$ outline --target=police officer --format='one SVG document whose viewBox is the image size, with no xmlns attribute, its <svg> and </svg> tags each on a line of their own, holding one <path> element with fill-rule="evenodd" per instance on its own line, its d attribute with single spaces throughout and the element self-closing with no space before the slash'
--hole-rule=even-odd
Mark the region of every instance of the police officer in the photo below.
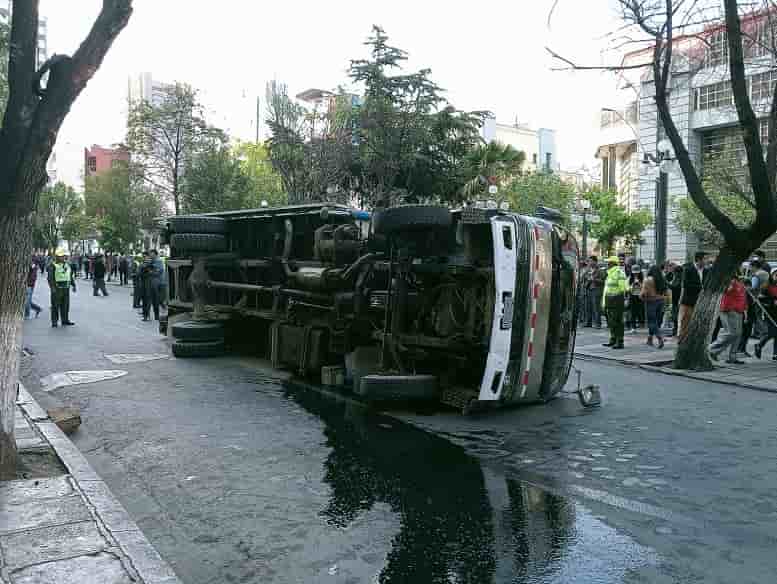
<svg viewBox="0 0 777 584">
<path fill-rule="evenodd" d="M 55 254 L 55 260 L 48 268 L 48 281 L 51 292 L 51 309 L 52 327 L 58 327 L 58 319 L 64 326 L 70 326 L 76 324 L 69 320 L 69 295 L 71 287 L 75 294 L 76 291 L 76 284 L 74 274 L 71 268 L 65 260 L 65 254 L 63 250 L 57 250 Z"/>
</svg>

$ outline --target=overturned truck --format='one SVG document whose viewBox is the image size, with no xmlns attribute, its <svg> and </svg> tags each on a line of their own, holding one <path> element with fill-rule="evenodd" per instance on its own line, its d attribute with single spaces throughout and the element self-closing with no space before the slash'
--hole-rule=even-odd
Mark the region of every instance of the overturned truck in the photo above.
<svg viewBox="0 0 777 584">
<path fill-rule="evenodd" d="M 459 408 L 547 401 L 559 392 L 567 380 L 572 360 L 576 329 L 577 245 L 573 237 L 548 214 L 532 218 L 498 210 L 469 207 L 454 211 L 430 205 L 403 205 L 368 213 L 337 204 L 316 204 L 167 218 L 165 229 L 172 253 L 168 265 L 169 300 L 168 308 L 174 355 L 188 357 L 218 354 L 226 347 L 242 345 L 271 360 L 273 366 L 332 385 L 340 385 L 366 400 L 436 400 Z"/>
</svg>

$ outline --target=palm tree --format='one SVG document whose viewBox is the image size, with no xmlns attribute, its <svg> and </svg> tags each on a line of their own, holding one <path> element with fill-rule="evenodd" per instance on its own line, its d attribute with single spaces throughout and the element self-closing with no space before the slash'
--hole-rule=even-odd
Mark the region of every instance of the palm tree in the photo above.
<svg viewBox="0 0 777 584">
<path fill-rule="evenodd" d="M 488 184 L 500 184 L 510 177 L 520 175 L 525 158 L 525 154 L 510 145 L 504 145 L 494 140 L 486 144 L 482 144 L 473 149 L 465 158 L 465 167 L 472 178 L 466 182 L 462 189 L 462 194 L 467 199 L 472 199 L 483 193 Z"/>
</svg>

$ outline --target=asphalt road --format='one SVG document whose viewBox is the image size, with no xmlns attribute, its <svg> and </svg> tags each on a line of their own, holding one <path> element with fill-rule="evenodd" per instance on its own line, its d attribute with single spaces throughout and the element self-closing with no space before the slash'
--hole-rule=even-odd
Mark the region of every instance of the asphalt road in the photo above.
<svg viewBox="0 0 777 584">
<path fill-rule="evenodd" d="M 548 405 L 464 418 L 455 413 L 378 415 L 312 391 L 286 388 L 264 362 L 246 357 L 194 360 L 163 359 L 123 365 L 110 363 L 105 354 L 169 354 L 168 342 L 132 311 L 128 290 L 109 285 L 110 298 L 95 298 L 81 280 L 78 294 L 72 299 L 75 327 L 50 329 L 47 310 L 37 319 L 25 323 L 25 345 L 33 354 L 22 359 L 25 384 L 44 406 L 63 403 L 80 406 L 84 423 L 73 439 L 156 547 L 186 584 L 233 582 L 309 583 L 492 582 L 538 583 L 595 582 L 772 582 L 777 568 L 777 506 L 774 499 L 777 395 L 670 377 L 621 366 L 581 363 L 585 379 L 601 384 L 606 402 L 599 410 L 583 410 L 573 398 L 559 399 Z M 118 379 L 42 391 L 40 379 L 57 371 L 117 369 L 129 372 Z M 47 286 L 42 282 L 35 294 L 45 307 Z"/>
</svg>

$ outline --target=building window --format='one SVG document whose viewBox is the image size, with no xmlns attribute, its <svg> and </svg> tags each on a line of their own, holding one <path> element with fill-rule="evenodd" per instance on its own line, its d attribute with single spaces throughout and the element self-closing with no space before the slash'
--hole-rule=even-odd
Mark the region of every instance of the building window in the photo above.
<svg viewBox="0 0 777 584">
<path fill-rule="evenodd" d="M 88 170 L 93 173 L 97 171 L 97 166 L 96 157 L 91 156 L 87 158 Z"/>
<path fill-rule="evenodd" d="M 552 166 L 552 153 L 548 152 L 545 155 L 545 170 L 549 172 L 551 170 Z"/>
<path fill-rule="evenodd" d="M 765 100 L 770 100 L 774 90 L 775 83 L 777 83 L 777 70 L 773 70 L 754 75 L 750 79 L 750 86 L 751 100 L 755 102 Z"/>
<path fill-rule="evenodd" d="M 112 159 L 111 160 L 111 168 L 114 169 L 119 168 L 121 164 L 122 161 L 120 159 L 114 158 Z"/>
<path fill-rule="evenodd" d="M 703 110 L 719 108 L 733 105 L 733 97 L 730 81 L 724 81 L 696 88 L 694 94 L 694 110 Z"/>
<path fill-rule="evenodd" d="M 745 149 L 740 126 L 736 125 L 708 131 L 702 134 L 702 164 L 710 159 L 724 157 L 731 160 L 735 174 L 744 173 Z M 768 119 L 760 119 L 759 124 L 759 133 L 762 145 L 766 146 L 768 139 Z"/>
<path fill-rule="evenodd" d="M 711 34 L 706 38 L 708 45 L 705 54 L 705 67 L 714 67 L 727 62 L 728 54 L 727 35 L 725 29 Z"/>
<path fill-rule="evenodd" d="M 538 161 L 538 157 L 537 153 L 533 153 L 532 156 L 532 163 L 536 166 Z"/>
</svg>

